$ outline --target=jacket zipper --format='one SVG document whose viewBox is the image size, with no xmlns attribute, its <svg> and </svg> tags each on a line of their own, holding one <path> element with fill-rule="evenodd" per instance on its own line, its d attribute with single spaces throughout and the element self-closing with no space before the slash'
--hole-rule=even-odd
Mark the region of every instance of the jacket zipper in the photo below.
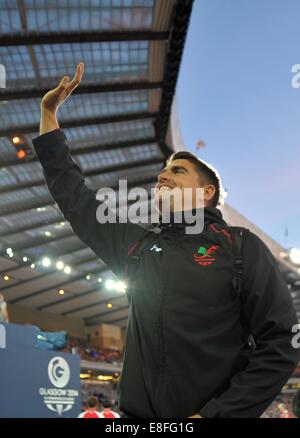
<svg viewBox="0 0 300 438">
<path fill-rule="evenodd" d="M 157 407 L 156 412 L 158 416 L 162 415 L 159 415 L 160 411 L 160 389 L 162 388 L 163 384 L 165 361 L 165 349 L 164 345 L 163 324 L 163 316 L 162 316 L 164 308 L 163 306 L 164 304 L 165 295 L 162 296 L 162 297 L 160 309 L 158 318 L 159 334 L 159 372 L 158 385 L 156 395 L 156 405 Z"/>
<path fill-rule="evenodd" d="M 169 264 L 166 264 L 164 272 L 165 274 L 162 286 L 162 294 L 161 301 L 158 318 L 159 346 L 159 371 L 158 386 L 156 392 L 156 407 L 157 405 L 156 414 L 160 417 L 160 390 L 163 386 L 165 366 L 165 348 L 163 328 L 163 317 L 164 305 L 166 296 L 165 292 L 166 288 L 165 287 L 167 279 Z"/>
</svg>

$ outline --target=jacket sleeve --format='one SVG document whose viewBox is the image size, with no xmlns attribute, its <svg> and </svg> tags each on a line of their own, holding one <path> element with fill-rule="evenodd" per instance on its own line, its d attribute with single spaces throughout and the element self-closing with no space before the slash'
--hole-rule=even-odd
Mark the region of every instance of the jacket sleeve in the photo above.
<svg viewBox="0 0 300 438">
<path fill-rule="evenodd" d="M 275 398 L 291 375 L 300 358 L 299 349 L 293 347 L 292 338 L 296 335 L 292 331 L 292 327 L 298 323 L 292 299 L 276 261 L 266 246 L 256 235 L 249 233 L 244 248 L 244 276 L 243 280 L 244 308 L 245 314 L 256 343 L 256 348 L 250 355 L 248 363 L 244 370 L 233 376 L 227 390 L 218 397 L 209 401 L 199 412 L 201 416 L 209 418 L 217 417 L 222 418 L 255 418 L 260 416 Z"/>
<path fill-rule="evenodd" d="M 109 268 L 117 275 L 122 275 L 127 254 L 128 246 L 130 246 L 134 240 L 138 240 L 145 232 L 143 228 L 137 225 L 130 223 L 119 223 L 118 219 L 113 223 L 99 223 L 96 216 L 98 207 L 102 204 L 96 198 L 95 193 L 85 185 L 84 178 L 79 167 L 71 158 L 65 135 L 62 131 L 58 129 L 39 136 L 32 141 L 38 158 L 42 165 L 47 185 L 52 196 L 58 205 L 64 216 L 70 223 L 75 234 L 100 257 Z"/>
</svg>

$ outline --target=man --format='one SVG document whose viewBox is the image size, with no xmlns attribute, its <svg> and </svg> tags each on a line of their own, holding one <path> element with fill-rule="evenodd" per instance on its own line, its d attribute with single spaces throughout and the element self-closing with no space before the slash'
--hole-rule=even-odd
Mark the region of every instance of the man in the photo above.
<svg viewBox="0 0 300 438">
<path fill-rule="evenodd" d="M 4 297 L 1 293 L 0 295 L 0 323 L 3 322 L 9 323 L 9 318 L 8 314 L 7 305 L 5 301 Z"/>
<path fill-rule="evenodd" d="M 73 79 L 64 76 L 58 87 L 44 95 L 41 106 L 40 137 L 33 140 L 36 152 L 43 167 L 49 190 L 76 234 L 119 276 L 123 276 L 129 261 L 128 253 L 150 234 L 151 240 L 145 248 L 128 287 L 129 313 L 124 362 L 119 388 L 119 409 L 131 417 L 197 417 L 258 417 L 272 401 L 290 376 L 299 359 L 299 352 L 292 347 L 292 327 L 297 321 L 291 298 L 276 262 L 270 252 L 258 237 L 249 232 L 243 248 L 243 305 L 232 284 L 235 273 L 232 241 L 229 229 L 217 207 L 220 190 L 218 178 L 214 171 L 191 155 L 173 155 L 158 177 L 156 201 L 158 205 L 167 190 L 193 188 L 202 187 L 204 202 L 204 231 L 196 235 L 185 233 L 185 224 L 174 221 L 175 210 L 168 224 L 160 223 L 160 233 L 152 233 L 133 223 L 97 223 L 96 212 L 100 203 L 86 186 L 81 172 L 70 156 L 64 133 L 60 130 L 56 116 L 57 110 L 81 81 L 84 65 L 80 63 Z M 241 312 L 245 316 L 256 344 L 254 352 L 248 347 Z M 192 195 L 193 208 L 197 207 L 197 198 Z"/>
<path fill-rule="evenodd" d="M 102 403 L 103 409 L 104 407 L 103 411 L 100 412 L 100 418 L 107 418 L 105 419 L 114 418 L 119 418 L 121 417 L 117 412 L 112 410 L 112 405 L 110 401 L 108 400 L 106 400 Z"/>
<path fill-rule="evenodd" d="M 86 402 L 86 406 L 85 410 L 78 415 L 78 418 L 102 418 L 101 415 L 101 413 L 97 410 L 98 406 L 98 401 L 96 397 L 92 396 L 91 396 L 87 398 Z"/>
</svg>

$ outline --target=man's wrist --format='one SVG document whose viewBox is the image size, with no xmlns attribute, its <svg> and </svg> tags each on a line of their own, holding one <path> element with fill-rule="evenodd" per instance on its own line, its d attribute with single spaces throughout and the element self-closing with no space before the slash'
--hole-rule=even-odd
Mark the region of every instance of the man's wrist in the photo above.
<svg viewBox="0 0 300 438">
<path fill-rule="evenodd" d="M 41 112 L 40 131 L 40 135 L 41 135 L 56 129 L 59 129 L 59 126 L 56 115 L 56 110 L 51 110 L 47 108 L 42 105 L 41 108 Z"/>
</svg>

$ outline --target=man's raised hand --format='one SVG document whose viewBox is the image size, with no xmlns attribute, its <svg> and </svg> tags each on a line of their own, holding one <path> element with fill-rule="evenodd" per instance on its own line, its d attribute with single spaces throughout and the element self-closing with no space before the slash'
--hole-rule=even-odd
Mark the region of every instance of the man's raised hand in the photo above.
<svg viewBox="0 0 300 438">
<path fill-rule="evenodd" d="M 69 96 L 73 91 L 80 83 L 83 75 L 84 69 L 84 63 L 82 62 L 77 65 L 75 74 L 72 80 L 67 76 L 64 76 L 57 87 L 51 90 L 45 94 L 42 100 L 41 105 L 41 109 L 49 111 L 55 113 L 59 107 Z"/>
</svg>

